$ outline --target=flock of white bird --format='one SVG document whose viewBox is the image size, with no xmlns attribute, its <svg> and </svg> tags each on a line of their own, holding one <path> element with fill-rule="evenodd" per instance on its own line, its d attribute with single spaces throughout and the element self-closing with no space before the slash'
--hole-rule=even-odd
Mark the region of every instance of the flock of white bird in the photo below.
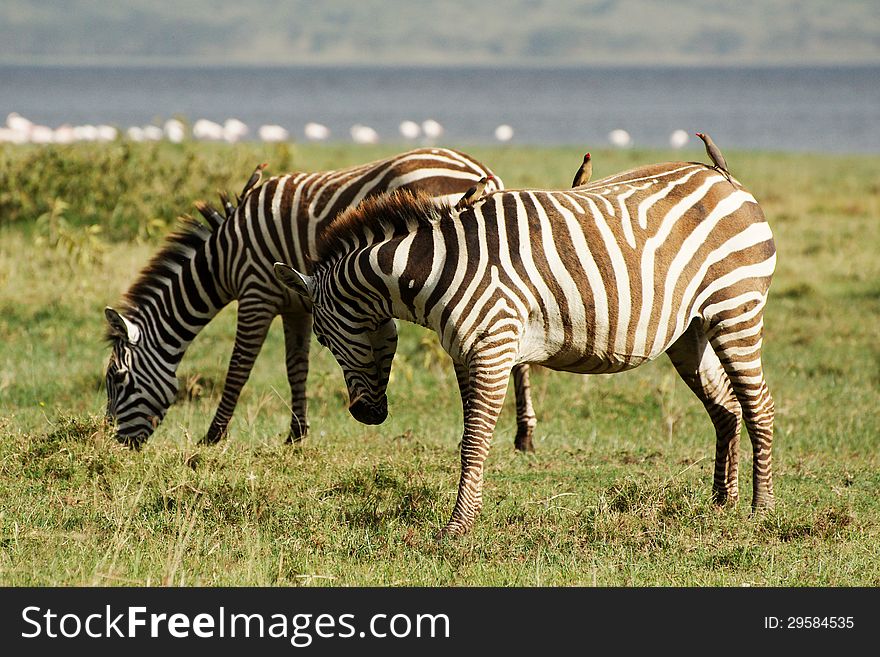
<svg viewBox="0 0 880 657">
<path fill-rule="evenodd" d="M 65 124 L 55 128 L 35 123 L 13 111 L 8 115 L 4 126 L 0 126 L 0 143 L 65 144 L 82 141 L 108 142 L 123 137 L 136 142 L 165 140 L 178 144 L 189 138 L 186 123 L 176 119 L 169 119 L 161 125 L 132 126 L 123 132 L 111 125 L 75 125 Z M 194 122 L 189 133 L 193 139 L 205 141 L 222 141 L 234 143 L 246 138 L 252 133 L 248 125 L 236 118 L 226 119 L 222 124 L 202 118 Z M 399 124 L 399 135 L 410 142 L 421 138 L 434 143 L 444 135 L 444 128 L 437 120 L 428 119 L 421 122 L 406 120 Z M 275 124 L 263 124 L 256 131 L 256 136 L 260 141 L 270 143 L 291 141 L 291 134 L 286 128 Z M 374 144 L 380 142 L 380 134 L 368 125 L 356 124 L 349 129 L 351 140 L 359 144 Z M 325 141 L 332 135 L 328 126 L 310 121 L 303 127 L 303 135 L 307 141 Z M 633 145 L 632 136 L 624 129 L 614 129 L 607 135 L 608 141 L 613 147 L 626 148 Z M 514 128 L 506 123 L 494 128 L 494 137 L 499 142 L 510 142 L 514 136 Z M 689 133 L 679 129 L 670 134 L 669 143 L 672 148 L 682 148 L 689 142 Z"/>
</svg>

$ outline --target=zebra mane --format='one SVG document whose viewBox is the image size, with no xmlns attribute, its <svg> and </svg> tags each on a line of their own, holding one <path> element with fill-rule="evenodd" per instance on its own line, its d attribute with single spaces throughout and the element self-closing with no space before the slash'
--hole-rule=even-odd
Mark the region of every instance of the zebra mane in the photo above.
<svg viewBox="0 0 880 657">
<path fill-rule="evenodd" d="M 437 204 L 435 199 L 423 191 L 414 192 L 407 189 L 398 189 L 389 193 L 367 198 L 355 207 L 340 213 L 325 229 L 317 246 L 317 264 L 330 264 L 352 250 L 379 240 L 410 233 L 419 226 L 434 223 L 451 212 L 451 206 L 447 203 Z"/>
<path fill-rule="evenodd" d="M 166 237 L 161 248 L 141 271 L 137 278 L 124 295 L 120 308 L 122 314 L 129 314 L 133 312 L 155 293 L 155 289 L 160 281 L 173 279 L 178 273 L 178 268 L 191 261 L 195 254 L 200 251 L 219 225 L 212 222 L 206 224 L 189 216 L 178 217 L 176 230 Z M 104 338 L 112 343 L 116 338 L 109 326 Z"/>
</svg>

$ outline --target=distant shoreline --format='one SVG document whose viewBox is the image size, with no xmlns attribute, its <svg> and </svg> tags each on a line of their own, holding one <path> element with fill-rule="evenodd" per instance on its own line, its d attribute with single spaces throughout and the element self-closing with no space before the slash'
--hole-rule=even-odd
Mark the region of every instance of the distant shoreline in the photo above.
<svg viewBox="0 0 880 657">
<path fill-rule="evenodd" d="M 659 147 L 670 145 L 673 133 L 707 131 L 727 149 L 829 152 L 880 152 L 880 66 L 842 66 L 682 67 L 678 66 L 542 67 L 423 66 L 193 66 L 179 62 L 175 65 L 0 65 L 0 123 L 13 111 L 47 131 L 66 126 L 111 125 L 140 137 L 146 127 L 152 133 L 171 117 L 222 125 L 232 119 L 245 123 L 252 139 L 262 127 L 311 140 L 305 126 L 317 124 L 327 140 L 348 142 L 367 127 L 371 139 L 387 143 L 404 138 L 419 141 L 424 122 L 439 123 L 441 139 L 458 143 L 497 143 L 549 145 L 580 144 L 594 148 L 610 143 L 610 134 L 627 133 L 624 146 Z"/>
<path fill-rule="evenodd" d="M 342 69 L 385 70 L 447 70 L 451 69 L 480 71 L 489 70 L 515 71 L 552 70 L 678 70 L 696 69 L 701 70 L 802 70 L 867 69 L 880 68 L 880 59 L 873 61 L 842 61 L 838 62 L 818 61 L 731 61 L 727 62 L 707 61 L 632 61 L 600 61 L 584 63 L 567 61 L 549 62 L 536 62 L 532 60 L 514 60 L 503 62 L 481 61 L 457 62 L 393 62 L 365 63 L 361 61 L 297 62 L 218 62 L 207 59 L 154 58 L 117 60 L 76 59 L 58 60 L 52 59 L 0 58 L 0 68 L 93 69 L 166 69 L 283 70 L 287 69 L 308 70 L 338 70 Z"/>
</svg>

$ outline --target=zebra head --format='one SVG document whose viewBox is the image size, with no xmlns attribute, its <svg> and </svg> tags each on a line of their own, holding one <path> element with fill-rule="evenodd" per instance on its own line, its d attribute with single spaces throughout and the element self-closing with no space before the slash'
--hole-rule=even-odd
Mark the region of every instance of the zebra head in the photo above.
<svg viewBox="0 0 880 657">
<path fill-rule="evenodd" d="M 173 371 L 164 368 L 154 354 L 149 354 L 139 326 L 108 306 L 104 312 L 110 328 L 108 335 L 112 342 L 112 351 L 105 378 L 107 394 L 107 405 L 106 416 L 108 421 L 116 423 L 118 440 L 133 446 L 139 446 L 150 436 L 164 417 L 168 408 L 176 398 L 178 383 Z"/>
<path fill-rule="evenodd" d="M 275 263 L 275 273 L 282 283 L 312 303 L 313 332 L 319 343 L 329 349 L 342 369 L 349 394 L 349 411 L 356 420 L 365 424 L 381 424 L 388 416 L 386 391 L 392 362 L 397 346 L 397 329 L 394 319 L 377 314 L 375 307 L 368 307 L 349 297 L 328 293 L 331 276 L 307 276 L 282 263 Z"/>
</svg>

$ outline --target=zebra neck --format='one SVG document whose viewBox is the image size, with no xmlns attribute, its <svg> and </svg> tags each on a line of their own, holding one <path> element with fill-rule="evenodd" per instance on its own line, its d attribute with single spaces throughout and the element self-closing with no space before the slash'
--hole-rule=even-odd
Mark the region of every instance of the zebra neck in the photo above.
<svg viewBox="0 0 880 657">
<path fill-rule="evenodd" d="M 178 258 L 164 263 L 149 274 L 148 285 L 141 285 L 141 292 L 134 305 L 135 319 L 144 336 L 144 342 L 166 365 L 175 369 L 184 355 L 189 345 L 199 333 L 233 298 L 229 290 L 227 277 L 222 277 L 223 265 L 227 262 L 222 253 L 222 242 L 215 234 L 202 248 L 184 253 L 178 253 Z"/>
<path fill-rule="evenodd" d="M 433 254 L 413 244 L 415 233 L 405 236 L 399 236 L 365 248 L 367 258 L 355 255 L 356 261 L 369 262 L 372 275 L 365 278 L 364 283 L 370 283 L 370 289 L 366 290 L 367 296 L 377 298 L 375 310 L 379 317 L 392 317 L 431 328 L 426 310 L 426 302 L 432 295 L 438 282 L 437 273 L 432 266 Z M 344 265 L 340 271 L 348 270 Z"/>
</svg>

